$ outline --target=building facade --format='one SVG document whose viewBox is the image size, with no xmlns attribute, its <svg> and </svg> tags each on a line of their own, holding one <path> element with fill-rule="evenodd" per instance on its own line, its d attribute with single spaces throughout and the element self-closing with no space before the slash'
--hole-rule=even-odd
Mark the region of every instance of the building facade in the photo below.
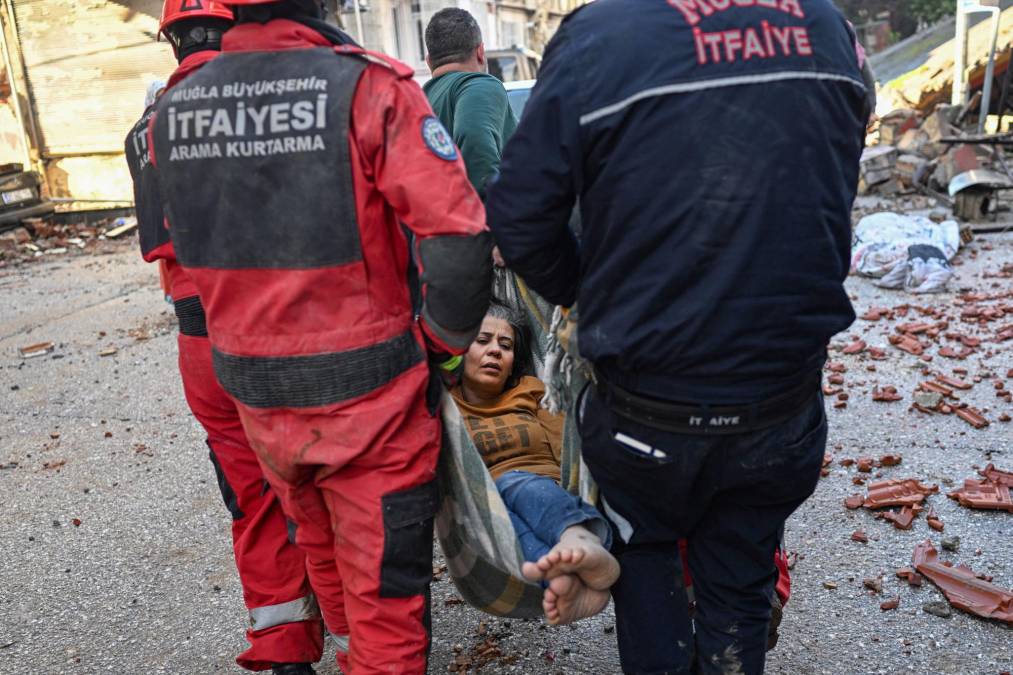
<svg viewBox="0 0 1013 675">
<path fill-rule="evenodd" d="M 132 189 L 123 155 L 123 142 L 128 130 L 142 113 L 146 90 L 152 82 L 166 79 L 176 66 L 168 43 L 155 41 L 163 0 L 0 0 L 0 66 L 0 160 L 21 162 L 41 172 L 50 197 L 79 199 L 74 208 L 95 208 L 107 204 L 132 204 Z M 565 13 L 583 0 L 333 0 L 345 28 L 354 36 L 360 36 L 366 47 L 393 55 L 414 67 L 421 81 L 429 75 L 425 66 L 424 29 L 432 15 L 444 6 L 460 6 L 472 12 L 480 22 L 488 48 L 519 46 L 540 50 Z"/>
<path fill-rule="evenodd" d="M 424 38 L 424 30 L 432 16 L 441 8 L 456 6 L 467 10 L 475 16 L 482 30 L 487 49 L 518 47 L 541 52 L 565 15 L 587 0 L 359 0 L 359 12 L 355 13 L 355 0 L 347 0 L 341 4 L 340 16 L 343 24 L 350 34 L 360 39 L 368 48 L 388 53 L 413 66 L 422 79 L 426 77 Z"/>
</svg>

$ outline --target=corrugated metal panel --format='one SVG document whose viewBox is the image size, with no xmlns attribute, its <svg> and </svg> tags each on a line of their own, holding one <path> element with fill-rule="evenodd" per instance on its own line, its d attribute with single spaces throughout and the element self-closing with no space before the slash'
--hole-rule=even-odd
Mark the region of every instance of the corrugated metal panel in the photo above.
<svg viewBox="0 0 1013 675">
<path fill-rule="evenodd" d="M 125 134 L 142 112 L 146 88 L 152 80 L 167 78 L 176 64 L 166 42 L 155 43 L 160 3 L 148 0 L 112 2 L 101 0 L 13 0 L 16 22 L 32 101 L 40 129 L 43 156 L 122 152 Z"/>
</svg>

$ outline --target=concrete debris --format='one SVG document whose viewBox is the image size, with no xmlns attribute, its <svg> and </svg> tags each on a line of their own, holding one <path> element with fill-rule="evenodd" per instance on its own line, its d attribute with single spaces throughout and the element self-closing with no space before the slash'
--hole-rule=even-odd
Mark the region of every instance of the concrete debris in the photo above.
<svg viewBox="0 0 1013 675">
<path fill-rule="evenodd" d="M 960 536 L 942 537 L 941 544 L 943 550 L 954 552 L 959 551 L 960 543 Z"/>
<path fill-rule="evenodd" d="M 940 561 L 937 552 L 931 541 L 927 540 L 914 547 L 913 564 L 916 570 L 927 578 L 942 591 L 950 605 L 966 612 L 988 619 L 993 619 L 1013 624 L 1013 591 L 1001 588 L 979 578 L 969 567 L 962 565 L 955 566 L 951 563 Z"/>
<path fill-rule="evenodd" d="M 931 601 L 923 604 L 922 607 L 923 611 L 934 616 L 942 618 L 950 618 L 952 615 L 952 611 L 950 606 L 947 602 L 937 601 Z"/>
<path fill-rule="evenodd" d="M 36 218 L 24 221 L 24 225 L 0 234 L 0 268 L 40 260 L 47 256 L 71 255 L 75 253 L 95 253 L 108 252 L 113 244 L 107 241 L 111 234 L 120 238 L 137 229 L 135 218 L 61 224 Z"/>
</svg>

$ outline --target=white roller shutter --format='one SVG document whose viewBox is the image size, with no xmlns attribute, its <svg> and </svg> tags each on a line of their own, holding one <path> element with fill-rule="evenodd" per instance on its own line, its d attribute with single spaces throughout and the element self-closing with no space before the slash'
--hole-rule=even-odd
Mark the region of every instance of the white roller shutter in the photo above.
<svg viewBox="0 0 1013 675">
<path fill-rule="evenodd" d="M 176 65 L 167 42 L 155 42 L 160 2 L 148 0 L 123 0 L 119 2 L 104 0 L 13 0 L 15 18 L 33 107 L 41 134 L 40 149 L 44 158 L 102 153 L 121 152 L 126 133 L 142 112 L 146 87 L 155 79 L 166 79 Z"/>
</svg>

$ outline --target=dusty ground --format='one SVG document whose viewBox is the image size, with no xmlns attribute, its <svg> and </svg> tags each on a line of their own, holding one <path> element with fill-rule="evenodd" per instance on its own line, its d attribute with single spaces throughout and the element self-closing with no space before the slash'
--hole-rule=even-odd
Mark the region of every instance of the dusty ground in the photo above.
<svg viewBox="0 0 1013 675">
<path fill-rule="evenodd" d="M 239 672 L 232 659 L 242 649 L 245 616 L 227 539 L 229 522 L 212 477 L 200 431 L 186 412 L 176 371 L 172 313 L 160 297 L 153 269 L 138 261 L 130 241 L 109 255 L 81 255 L 0 271 L 0 587 L 0 673 L 190 673 Z M 830 409 L 832 464 L 817 493 L 788 523 L 787 546 L 800 554 L 779 647 L 768 658 L 769 673 L 999 673 L 1013 669 L 1013 630 L 957 612 L 948 620 L 923 613 L 922 603 L 942 598 L 930 585 L 911 590 L 894 577 L 894 569 L 908 564 L 916 542 L 941 539 L 919 517 L 911 531 L 898 531 L 864 511 L 845 511 L 842 498 L 861 490 L 851 483 L 856 469 L 839 466 L 840 458 L 900 453 L 902 465 L 882 470 L 885 477 L 916 477 L 942 486 L 960 482 L 989 461 L 1013 470 L 1009 426 L 994 421 L 1009 405 L 996 397 L 989 377 L 964 396 L 994 422 L 981 432 L 952 416 L 925 417 L 907 409 L 923 365 L 951 374 L 954 365 L 1004 380 L 1013 363 L 1008 344 L 986 344 L 962 363 L 936 357 L 930 365 L 888 346 L 886 336 L 894 327 L 898 321 L 858 322 L 848 333 L 887 349 L 888 360 L 873 362 L 865 355 L 831 357 L 846 364 L 847 409 Z M 491 637 L 499 647 L 482 673 L 615 673 L 619 671 L 611 613 L 571 628 L 548 628 L 538 622 L 493 620 L 457 602 L 446 575 L 434 585 L 435 632 L 431 673 L 445 672 L 459 653 L 476 655 Z M 928 498 L 946 524 L 945 536 L 960 535 L 960 552 L 943 554 L 994 576 L 998 586 L 1013 587 L 1013 514 L 968 511 L 940 494 Z M 1013 279 L 981 277 L 1013 261 L 1013 235 L 983 237 L 961 254 L 954 290 L 1013 291 Z M 921 298 L 879 290 L 865 280 L 849 280 L 857 309 L 906 303 L 952 307 L 956 294 Z M 894 384 L 908 401 L 874 404 L 869 393 L 874 384 Z M 58 344 L 52 355 L 24 360 L 17 348 L 43 340 Z M 863 578 L 883 575 L 882 595 L 862 590 Z M 902 601 L 897 611 L 881 612 L 880 601 L 896 595 Z M 871 536 L 868 545 L 852 542 L 849 535 L 860 527 Z M 993 335 L 998 323 L 980 330 L 983 337 Z M 851 341 L 840 335 L 836 348 Z"/>
</svg>

